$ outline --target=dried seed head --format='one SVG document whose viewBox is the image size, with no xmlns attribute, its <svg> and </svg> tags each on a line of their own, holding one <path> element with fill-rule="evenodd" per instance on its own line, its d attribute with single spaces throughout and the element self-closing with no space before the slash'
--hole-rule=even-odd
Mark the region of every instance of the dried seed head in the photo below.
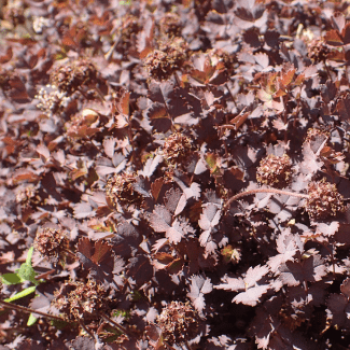
<svg viewBox="0 0 350 350">
<path fill-rule="evenodd" d="M 118 200 L 122 204 L 129 204 L 136 203 L 141 204 L 142 200 L 142 195 L 135 191 L 134 186 L 138 180 L 138 177 L 134 174 L 126 173 L 118 174 L 108 180 L 106 187 L 106 194 L 111 200 L 114 205 L 117 206 Z"/>
<path fill-rule="evenodd" d="M 98 312 L 107 308 L 108 305 L 106 296 L 107 294 L 105 290 L 93 280 L 89 280 L 86 284 L 78 281 L 65 283 L 60 289 L 61 290 L 55 292 L 55 297 L 52 303 L 62 314 L 65 319 L 72 321 L 79 320 L 90 321 L 98 319 Z"/>
<path fill-rule="evenodd" d="M 32 184 L 26 184 L 22 185 L 19 185 L 16 189 L 15 191 L 16 195 L 16 202 L 25 206 L 29 206 L 39 204 L 42 199 L 39 195 L 38 195 L 36 186 Z"/>
<path fill-rule="evenodd" d="M 181 19 L 177 14 L 173 13 L 166 13 L 166 15 L 161 18 L 160 23 L 160 28 L 163 33 L 170 37 L 177 37 L 181 35 L 182 26 Z"/>
<path fill-rule="evenodd" d="M 160 314 L 157 319 L 157 324 L 161 327 L 163 334 L 163 339 L 171 345 L 184 341 L 186 339 L 192 339 L 198 335 L 198 329 L 199 319 L 196 312 L 189 304 L 185 304 L 177 301 L 173 301 L 165 307 Z"/>
<path fill-rule="evenodd" d="M 65 248 L 68 243 L 67 234 L 60 226 L 56 225 L 51 225 L 49 226 L 41 227 L 37 232 L 34 242 L 34 246 L 42 255 L 49 256 L 57 256 L 60 251 Z"/>
<path fill-rule="evenodd" d="M 313 219 L 323 219 L 329 216 L 335 216 L 339 211 L 341 212 L 345 210 L 342 196 L 338 192 L 335 184 L 333 184 L 326 182 L 311 182 L 308 188 L 308 192 L 309 198 L 307 202 L 307 210 L 312 220 Z"/>
<path fill-rule="evenodd" d="M 11 88 L 10 81 L 14 74 L 8 71 L 1 68 L 0 69 L 0 88 L 4 90 L 5 91 L 10 89 Z"/>
<path fill-rule="evenodd" d="M 187 156 L 192 152 L 192 140 L 186 136 L 178 132 L 168 137 L 165 142 L 164 147 L 164 154 L 167 161 L 174 164 L 184 161 Z"/>
<path fill-rule="evenodd" d="M 309 128 L 307 132 L 307 135 L 304 143 L 309 143 L 311 148 L 314 152 L 317 152 L 319 148 L 325 140 L 329 138 L 330 135 L 328 131 L 322 130 L 315 128 Z"/>
<path fill-rule="evenodd" d="M 308 48 L 308 55 L 310 59 L 314 62 L 318 62 L 326 60 L 331 51 L 329 49 L 325 44 L 325 43 L 318 39 L 314 39 L 309 42 L 307 46 Z"/>
<path fill-rule="evenodd" d="M 166 80 L 172 75 L 175 71 L 180 70 L 187 57 L 186 51 L 187 49 L 187 45 L 185 41 L 181 38 L 177 38 L 170 42 L 165 43 L 161 44 L 158 50 L 155 50 L 151 53 L 145 58 L 144 64 L 146 68 L 150 73 L 151 77 L 159 81 Z"/>
<path fill-rule="evenodd" d="M 121 41 L 123 44 L 123 46 L 130 46 L 130 43 L 137 39 L 137 35 L 142 29 L 142 27 L 140 24 L 139 18 L 135 16 L 131 15 L 127 15 L 123 20 L 123 22 L 121 26 Z"/>
<path fill-rule="evenodd" d="M 71 95 L 83 85 L 88 85 L 92 83 L 96 83 L 97 77 L 97 71 L 95 67 L 92 63 L 85 59 L 81 59 L 76 61 L 69 65 L 60 67 L 53 72 L 51 79 L 52 85 L 56 86 L 60 91 L 65 92 L 69 96 Z"/>
<path fill-rule="evenodd" d="M 265 158 L 261 160 L 260 165 L 257 169 L 257 181 L 261 183 L 269 185 L 269 186 L 284 187 L 290 182 L 293 173 L 292 168 L 291 161 L 287 153 L 280 157 L 270 154 Z"/>
<path fill-rule="evenodd" d="M 237 63 L 237 56 L 235 55 L 230 54 L 225 51 L 221 49 L 215 49 L 210 52 L 211 59 L 215 62 L 216 60 L 216 64 L 217 66 L 219 62 L 222 62 L 224 66 L 230 74 L 232 74 Z"/>
</svg>

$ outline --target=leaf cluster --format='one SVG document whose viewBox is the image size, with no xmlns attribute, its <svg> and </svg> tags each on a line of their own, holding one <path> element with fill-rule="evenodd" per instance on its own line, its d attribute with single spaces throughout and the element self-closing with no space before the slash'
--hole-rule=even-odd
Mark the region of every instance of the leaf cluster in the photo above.
<svg viewBox="0 0 350 350">
<path fill-rule="evenodd" d="M 0 44 L 0 272 L 2 281 L 0 323 L 2 349 L 240 349 L 310 349 L 347 348 L 350 338 L 349 305 L 349 240 L 350 155 L 349 35 L 348 2 L 320 1 L 205 0 L 107 1 L 19 1 L 2 3 Z M 24 313 L 32 314 L 28 325 Z"/>
</svg>

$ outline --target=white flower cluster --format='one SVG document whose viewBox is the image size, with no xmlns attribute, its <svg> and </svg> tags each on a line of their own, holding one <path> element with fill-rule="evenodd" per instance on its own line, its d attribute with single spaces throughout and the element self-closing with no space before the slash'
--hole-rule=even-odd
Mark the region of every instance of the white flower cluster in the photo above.
<svg viewBox="0 0 350 350">
<path fill-rule="evenodd" d="M 51 26 L 50 25 L 49 19 L 45 18 L 41 16 L 39 17 L 35 17 L 33 21 L 33 29 L 36 34 L 41 34 L 43 29 L 43 28 Z"/>
<path fill-rule="evenodd" d="M 47 85 L 39 90 L 39 94 L 35 96 L 39 101 L 37 107 L 41 109 L 44 113 L 50 117 L 64 108 L 68 106 L 68 105 L 72 98 L 66 96 L 66 93 L 59 90 L 56 86 L 52 85 Z"/>
</svg>

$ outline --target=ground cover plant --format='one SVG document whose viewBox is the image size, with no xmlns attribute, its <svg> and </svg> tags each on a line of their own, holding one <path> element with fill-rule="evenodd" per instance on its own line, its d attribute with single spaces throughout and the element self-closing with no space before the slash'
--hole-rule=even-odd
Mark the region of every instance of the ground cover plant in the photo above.
<svg viewBox="0 0 350 350">
<path fill-rule="evenodd" d="M 256 349 L 347 349 L 350 339 L 350 236 L 349 183 L 350 111 L 349 76 L 350 13 L 348 1 L 190 0 L 93 1 L 87 0 L 3 0 L 0 5 L 0 268 L 1 284 L 0 307 L 0 349 L 120 350 L 167 349 L 243 350 Z"/>
</svg>

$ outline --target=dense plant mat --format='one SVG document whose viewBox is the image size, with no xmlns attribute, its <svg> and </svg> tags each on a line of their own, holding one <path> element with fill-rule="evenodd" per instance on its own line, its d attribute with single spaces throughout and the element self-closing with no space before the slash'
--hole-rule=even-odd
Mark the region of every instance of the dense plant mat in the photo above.
<svg viewBox="0 0 350 350">
<path fill-rule="evenodd" d="M 53 350 L 234 349 L 238 350 L 347 349 L 350 341 L 350 215 L 349 206 L 350 88 L 350 18 L 349 1 L 159 0 L 153 1 L 5 0 L 0 2 L 0 259 L 1 290 L 0 303 L 0 349 Z"/>
</svg>

